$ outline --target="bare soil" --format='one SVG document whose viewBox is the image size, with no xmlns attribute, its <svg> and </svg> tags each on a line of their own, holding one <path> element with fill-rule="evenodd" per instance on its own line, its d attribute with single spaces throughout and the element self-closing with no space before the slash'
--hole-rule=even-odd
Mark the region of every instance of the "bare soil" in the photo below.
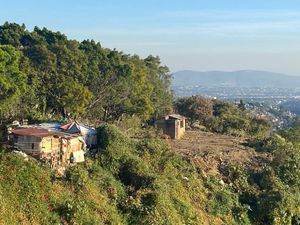
<svg viewBox="0 0 300 225">
<path fill-rule="evenodd" d="M 179 140 L 170 140 L 170 144 L 173 150 L 181 155 L 189 161 L 192 161 L 196 166 L 210 175 L 214 175 L 222 173 L 222 169 L 230 165 L 239 165 L 243 166 L 247 169 L 256 170 L 266 165 L 271 159 L 269 155 L 265 153 L 258 153 L 252 148 L 246 146 L 247 141 L 243 138 L 229 136 L 207 132 L 199 131 L 187 131 L 184 137 Z"/>
</svg>

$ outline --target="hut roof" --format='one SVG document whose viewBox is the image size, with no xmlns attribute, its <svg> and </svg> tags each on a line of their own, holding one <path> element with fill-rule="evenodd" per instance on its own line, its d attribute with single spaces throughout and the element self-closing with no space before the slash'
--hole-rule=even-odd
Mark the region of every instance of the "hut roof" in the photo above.
<svg viewBox="0 0 300 225">
<path fill-rule="evenodd" d="M 18 129 L 12 130 L 12 133 L 16 135 L 23 136 L 30 136 L 41 137 L 45 137 L 54 135 L 53 132 L 48 131 L 47 129 L 35 128 L 22 128 Z"/>
<path fill-rule="evenodd" d="M 56 136 L 68 138 L 74 137 L 78 137 L 78 135 L 70 134 L 62 132 L 54 131 L 49 130 L 41 128 L 37 128 L 33 127 L 34 128 L 19 128 L 12 130 L 12 133 L 19 136 L 26 136 L 43 137 Z"/>
<path fill-rule="evenodd" d="M 181 115 L 177 114 L 173 114 L 169 115 L 165 118 L 168 119 L 172 119 L 181 120 L 185 119 L 185 117 Z"/>
<path fill-rule="evenodd" d="M 80 124 L 75 121 L 71 122 L 60 127 L 62 130 L 66 132 L 75 134 L 76 133 L 81 133 L 85 130 L 87 130 L 91 133 L 96 133 L 96 130 L 94 128 L 86 126 L 82 124 Z"/>
</svg>

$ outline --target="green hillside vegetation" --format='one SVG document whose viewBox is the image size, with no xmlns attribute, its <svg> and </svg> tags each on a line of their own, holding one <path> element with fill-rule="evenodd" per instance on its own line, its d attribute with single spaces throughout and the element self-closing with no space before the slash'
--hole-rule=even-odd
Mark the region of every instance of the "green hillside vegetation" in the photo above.
<svg viewBox="0 0 300 225">
<path fill-rule="evenodd" d="M 245 190 L 243 202 L 251 205 L 254 224 L 267 224 L 282 225 L 280 224 L 296 225 L 300 224 L 300 152 L 299 143 L 294 143 L 289 141 L 289 137 L 283 138 L 285 137 L 277 135 L 263 140 L 256 147 L 258 151 L 270 152 L 273 158 L 272 162 L 264 168 L 262 172 L 258 174 L 252 174 L 253 178 L 258 180 L 254 183 L 259 186 L 251 191 L 247 187 Z M 294 137 L 295 133 L 292 134 Z"/>
<path fill-rule="evenodd" d="M 174 104 L 177 111 L 188 118 L 191 126 L 200 125 L 204 126 L 208 130 L 214 132 L 233 135 L 238 136 L 249 136 L 253 138 L 257 137 L 261 138 L 266 136 L 270 133 L 271 124 L 269 121 L 254 116 L 246 110 L 242 100 L 238 106 L 236 106 L 233 104 L 218 100 L 211 99 L 200 96 L 193 96 L 191 97 L 185 97 L 177 99 Z"/>
<path fill-rule="evenodd" d="M 66 172 L 65 178 L 55 179 L 50 169 L 35 162 L 26 161 L 22 158 L 11 153 L 1 153 L 0 168 L 1 179 L 0 186 L 0 224 L 57 224 L 61 222 L 67 224 L 217 224 L 237 224 L 248 219 L 245 210 L 238 201 L 238 195 L 227 185 L 221 186 L 217 177 L 205 178 L 198 173 L 194 167 L 176 155 L 160 140 L 147 137 L 137 140 L 130 139 L 114 126 L 107 125 L 99 128 L 99 135 L 101 139 L 102 152 L 87 160 L 84 164 L 72 167 Z"/>
<path fill-rule="evenodd" d="M 274 157 L 272 163 L 255 171 L 246 171 L 242 165 L 231 165 L 224 171 L 227 181 L 223 184 L 224 177 L 209 176 L 178 156 L 169 149 L 164 142 L 148 135 L 136 140 L 129 138 L 114 126 L 106 125 L 99 128 L 100 143 L 104 151 L 88 159 L 85 163 L 69 168 L 64 178 L 56 178 L 49 168 L 31 160 L 26 161 L 21 157 L 11 153 L 0 152 L 0 202 L 0 224 L 158 224 L 213 224 L 298 225 L 300 220 L 300 169 L 300 151 L 298 146 L 279 136 L 264 140 L 259 151 L 270 151 Z"/>
<path fill-rule="evenodd" d="M 242 102 L 237 106 L 224 102 L 196 96 L 176 100 L 174 106 L 178 112 L 186 116 L 192 127 L 219 133 L 245 137 L 251 141 L 247 144 L 256 149 L 257 153 L 263 152 L 272 158 L 261 167 L 248 169 L 247 165 L 233 164 L 225 164 L 216 175 L 210 175 L 190 159 L 193 155 L 184 158 L 173 151 L 167 141 L 159 139 L 159 134 L 148 127 L 141 129 L 141 123 L 165 115 L 172 107 L 173 98 L 170 88 L 170 75 L 167 67 L 161 65 L 159 58 L 151 56 L 143 59 L 136 55 L 128 55 L 116 50 L 110 50 L 91 40 L 81 41 L 71 40 L 61 33 L 35 27 L 33 31 L 28 31 L 25 26 L 12 23 L 6 23 L 0 27 L 0 128 L 16 119 L 47 120 L 76 119 L 94 124 L 103 123 L 98 129 L 98 143 L 101 150 L 86 158 L 85 162 L 68 168 L 64 176 L 59 176 L 47 166 L 33 159 L 26 160 L 18 154 L 7 151 L 3 148 L 0 152 L 0 224 L 146 224 L 169 225 L 178 224 L 235 225 L 300 225 L 300 124 L 276 134 L 270 134 L 271 123 L 253 116 L 244 107 Z"/>
</svg>

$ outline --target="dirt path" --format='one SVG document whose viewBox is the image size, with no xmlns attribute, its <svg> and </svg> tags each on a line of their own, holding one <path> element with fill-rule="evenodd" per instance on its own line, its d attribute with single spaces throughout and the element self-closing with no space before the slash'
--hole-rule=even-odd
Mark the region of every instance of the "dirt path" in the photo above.
<svg viewBox="0 0 300 225">
<path fill-rule="evenodd" d="M 183 139 L 178 140 L 174 140 L 170 141 L 173 150 L 180 154 L 184 157 L 188 159 L 193 161 L 198 168 L 198 166 L 209 174 L 215 174 L 219 173 L 222 167 L 228 165 L 236 165 L 240 164 L 245 166 L 247 169 L 251 169 L 260 168 L 270 161 L 270 159 L 268 155 L 264 153 L 258 153 L 253 149 L 245 146 L 245 140 L 241 138 L 217 134 L 207 132 L 197 131 L 187 131 Z"/>
</svg>

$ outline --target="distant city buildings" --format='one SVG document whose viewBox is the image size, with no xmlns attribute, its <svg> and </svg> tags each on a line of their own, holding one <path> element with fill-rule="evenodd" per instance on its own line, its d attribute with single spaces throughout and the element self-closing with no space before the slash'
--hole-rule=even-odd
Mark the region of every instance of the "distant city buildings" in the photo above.
<svg viewBox="0 0 300 225">
<path fill-rule="evenodd" d="M 218 86 L 206 87 L 198 85 L 193 86 L 177 86 L 173 87 L 176 96 L 180 97 L 196 95 L 200 95 L 214 99 L 226 100 L 238 104 L 241 99 L 247 104 L 245 105 L 248 110 L 252 111 L 253 114 L 259 117 L 264 118 L 270 121 L 274 124 L 274 129 L 280 129 L 289 126 L 293 122 L 297 115 L 300 115 L 300 89 L 274 88 L 257 88 L 253 87 L 243 88 L 223 86 Z"/>
</svg>

